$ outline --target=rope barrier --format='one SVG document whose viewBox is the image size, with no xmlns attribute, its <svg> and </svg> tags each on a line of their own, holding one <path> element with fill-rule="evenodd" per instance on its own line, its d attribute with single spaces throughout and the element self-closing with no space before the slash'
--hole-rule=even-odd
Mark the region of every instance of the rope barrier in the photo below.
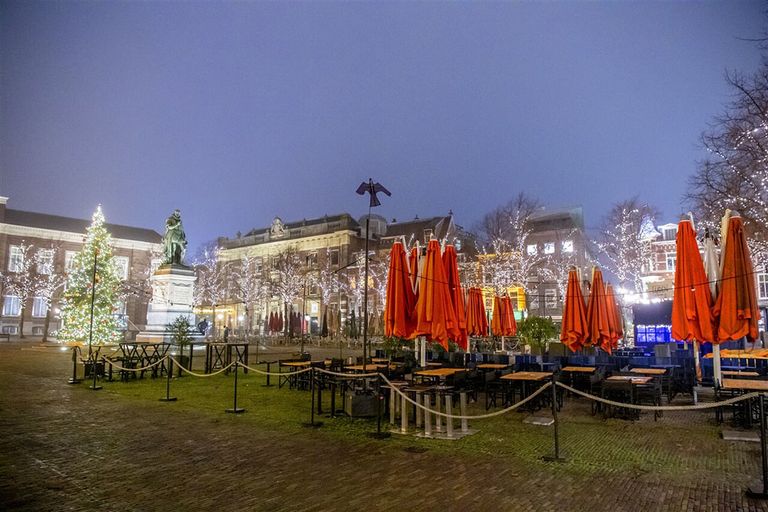
<svg viewBox="0 0 768 512">
<path fill-rule="evenodd" d="M 757 397 L 760 395 L 757 391 L 722 401 L 703 404 L 674 406 L 670 405 L 666 406 L 652 406 L 618 402 L 600 397 L 581 391 L 559 382 L 555 383 L 562 388 L 581 396 L 594 401 L 599 402 L 618 407 L 648 411 L 680 411 L 703 410 L 722 407 Z"/>
<path fill-rule="evenodd" d="M 216 372 L 207 374 L 200 374 L 189 370 L 179 363 L 176 359 L 171 356 L 167 356 L 182 370 L 186 373 L 196 377 L 211 377 L 222 373 L 228 370 L 238 362 L 236 361 L 231 363 L 227 366 L 223 368 Z"/>
<path fill-rule="evenodd" d="M 154 363 L 144 367 L 140 368 L 127 368 L 122 366 L 118 364 L 114 361 L 106 357 L 102 357 L 102 360 L 107 363 L 121 371 L 129 371 L 136 372 L 145 371 L 159 365 L 165 361 L 169 356 L 166 355 L 162 358 Z"/>
<path fill-rule="evenodd" d="M 533 399 L 551 386 L 552 382 L 548 382 L 531 395 L 511 406 L 502 410 L 480 415 L 471 416 L 451 415 L 427 408 L 412 399 L 402 392 L 397 386 L 393 386 L 391 382 L 386 376 L 382 375 L 383 380 L 403 398 L 415 406 L 433 414 L 447 418 L 458 419 L 483 419 L 498 416 L 512 411 L 520 407 Z"/>
<path fill-rule="evenodd" d="M 253 368 L 242 363 L 239 363 L 240 366 L 253 372 L 259 374 L 263 375 L 278 376 L 288 376 L 297 375 L 311 371 L 311 368 L 306 368 L 290 372 L 268 372 L 254 368 Z"/>
</svg>

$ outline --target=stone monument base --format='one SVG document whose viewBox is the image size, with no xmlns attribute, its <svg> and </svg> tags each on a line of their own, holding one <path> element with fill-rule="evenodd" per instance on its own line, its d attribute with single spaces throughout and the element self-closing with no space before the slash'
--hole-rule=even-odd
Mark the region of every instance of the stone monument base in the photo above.
<svg viewBox="0 0 768 512">
<path fill-rule="evenodd" d="M 150 279 L 152 288 L 152 298 L 148 306 L 146 329 L 137 335 L 137 341 L 146 342 L 171 342 L 171 336 L 167 331 L 167 326 L 172 323 L 179 317 L 183 316 L 187 317 L 193 330 L 196 330 L 196 322 L 192 307 L 195 276 L 194 270 L 186 266 L 175 264 L 164 264 L 157 269 Z"/>
</svg>

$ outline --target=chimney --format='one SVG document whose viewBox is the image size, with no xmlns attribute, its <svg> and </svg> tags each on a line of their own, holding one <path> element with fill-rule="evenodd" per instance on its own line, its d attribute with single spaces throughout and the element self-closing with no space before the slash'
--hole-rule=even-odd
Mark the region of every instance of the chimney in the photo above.
<svg viewBox="0 0 768 512">
<path fill-rule="evenodd" d="M 0 196 L 0 223 L 4 223 L 5 219 L 5 214 L 6 206 L 8 199 L 8 197 Z"/>
</svg>

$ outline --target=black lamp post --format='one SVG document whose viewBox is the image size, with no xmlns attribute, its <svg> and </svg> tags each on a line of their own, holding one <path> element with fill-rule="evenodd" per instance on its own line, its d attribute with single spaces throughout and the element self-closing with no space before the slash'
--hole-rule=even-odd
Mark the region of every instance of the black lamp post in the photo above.
<svg viewBox="0 0 768 512">
<path fill-rule="evenodd" d="M 371 208 L 381 204 L 376 195 L 378 192 L 382 192 L 391 197 L 391 193 L 380 183 L 374 183 L 370 177 L 368 182 L 362 182 L 359 186 L 356 191 L 360 195 L 368 193 L 370 197 L 368 214 L 366 218 L 365 241 L 364 301 L 363 322 L 364 327 L 363 332 L 363 369 L 365 372 L 368 356 L 368 290 L 369 268 L 369 232 Z"/>
<path fill-rule="evenodd" d="M 97 363 L 96 358 L 92 351 L 93 329 L 95 297 L 95 291 L 97 272 L 97 260 L 99 252 L 98 248 L 94 248 L 94 266 L 92 276 L 92 289 L 91 298 L 90 317 L 89 340 L 88 344 L 89 348 L 89 358 L 91 362 L 91 367 L 93 382 L 89 389 L 98 390 L 102 388 L 101 386 L 97 386 L 96 377 L 96 369 Z"/>
</svg>

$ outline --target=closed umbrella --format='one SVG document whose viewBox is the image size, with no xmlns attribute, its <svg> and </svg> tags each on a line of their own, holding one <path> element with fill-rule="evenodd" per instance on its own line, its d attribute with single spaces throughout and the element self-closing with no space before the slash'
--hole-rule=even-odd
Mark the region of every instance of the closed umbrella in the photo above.
<svg viewBox="0 0 768 512">
<path fill-rule="evenodd" d="M 591 290 L 587 305 L 587 314 L 588 336 L 584 346 L 593 346 L 602 348 L 611 354 L 611 337 L 605 288 L 603 282 L 602 273 L 597 267 L 593 267 Z"/>
<path fill-rule="evenodd" d="M 417 241 L 416 244 L 411 248 L 409 258 L 409 266 L 410 278 L 414 292 L 418 285 L 420 247 L 419 246 Z"/>
<path fill-rule="evenodd" d="M 483 301 L 482 292 L 479 288 L 470 288 L 469 291 L 467 311 L 468 317 L 467 323 L 469 335 L 476 336 L 487 336 L 487 318 L 485 313 L 485 309 Z"/>
<path fill-rule="evenodd" d="M 511 299 L 507 294 L 501 299 L 502 307 L 503 326 L 504 336 L 515 336 L 517 333 L 517 326 L 514 314 L 514 311 Z"/>
<path fill-rule="evenodd" d="M 419 291 L 416 306 L 417 327 L 410 337 L 425 336 L 428 341 L 440 343 L 444 349 L 448 350 L 448 340 L 458 338 L 460 334 L 446 275 L 440 252 L 440 246 L 437 240 L 430 240 L 420 274 L 418 287 Z"/>
<path fill-rule="evenodd" d="M 749 343 L 754 343 L 758 336 L 758 322 L 759 316 L 755 286 L 753 268 L 741 218 L 737 213 L 730 217 L 721 255 L 721 263 L 720 290 L 713 311 L 718 323 L 717 336 L 719 342 L 730 340 L 739 340 L 745 337 Z"/>
<path fill-rule="evenodd" d="M 588 335 L 588 327 L 586 311 L 586 307 L 581 289 L 580 282 L 577 269 L 572 267 L 569 272 L 566 295 L 563 308 L 562 323 L 560 338 L 561 342 L 574 352 L 584 346 Z"/>
<path fill-rule="evenodd" d="M 504 336 L 501 298 L 497 295 L 495 295 L 493 301 L 493 305 L 491 321 L 491 331 L 492 335 L 497 336 Z"/>
<path fill-rule="evenodd" d="M 618 348 L 618 340 L 623 337 L 622 317 L 620 311 L 620 309 L 615 296 L 612 285 L 608 284 L 605 287 L 608 312 L 610 335 L 610 346 L 612 350 Z"/>
<path fill-rule="evenodd" d="M 454 245 L 447 245 L 442 256 L 443 265 L 446 272 L 449 290 L 457 322 L 459 333 L 458 337 L 451 339 L 463 350 L 468 351 L 468 340 L 466 314 L 464 296 L 459 277 L 457 255 Z"/>
<path fill-rule="evenodd" d="M 277 332 L 283 332 L 283 331 L 285 327 L 285 320 L 283 316 L 283 312 L 281 310 L 278 315 L 277 328 Z"/>
<path fill-rule="evenodd" d="M 695 368 L 697 379 L 701 378 L 699 342 L 714 342 L 713 316 L 712 318 L 713 294 L 709 286 L 705 284 L 708 279 L 696 239 L 694 228 L 690 218 L 679 221 L 676 239 L 676 260 L 672 312 L 672 338 L 678 340 L 693 342 Z M 712 242 L 710 260 L 714 259 L 714 274 L 718 273 L 717 257 Z"/>
<path fill-rule="evenodd" d="M 407 263 L 406 254 L 403 244 L 395 241 L 390 252 L 390 258 L 387 282 L 387 289 L 384 313 L 384 332 L 387 337 L 409 338 L 415 329 L 416 325 L 415 311 L 416 299 L 413 289 L 413 284 L 410 277 Z"/>
</svg>

